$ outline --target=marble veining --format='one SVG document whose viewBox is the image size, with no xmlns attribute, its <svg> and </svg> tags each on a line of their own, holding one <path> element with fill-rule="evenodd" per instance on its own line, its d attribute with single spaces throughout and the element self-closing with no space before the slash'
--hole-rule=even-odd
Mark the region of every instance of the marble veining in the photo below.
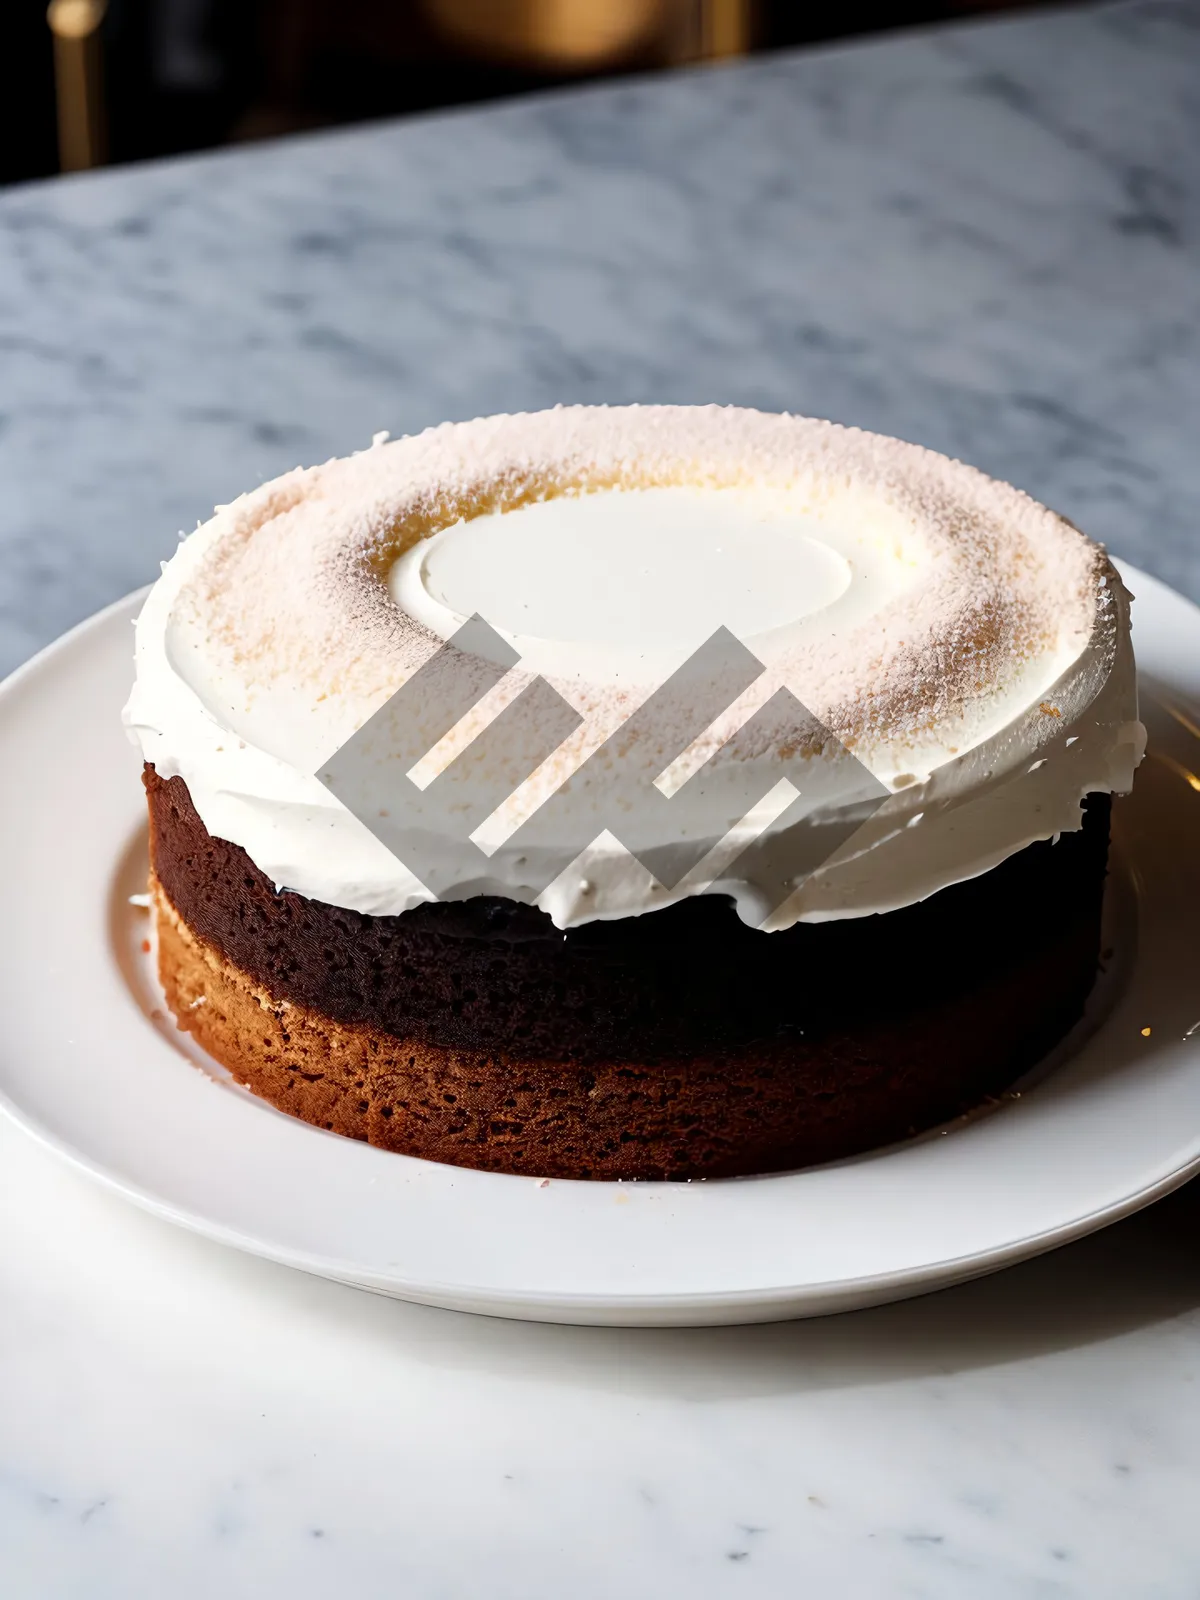
<svg viewBox="0 0 1200 1600">
<path fill-rule="evenodd" d="M 0 666 L 13 666 L 68 625 L 152 576 L 180 530 L 264 476 L 446 418 L 567 401 L 723 400 L 830 415 L 932 444 L 1022 484 L 1134 561 L 1200 599 L 1200 270 L 1200 3 L 1150 3 L 983 23 L 5 191 L 0 203 Z M 5 1124 L 0 1134 L 0 1585 L 5 1600 L 202 1600 L 260 1596 L 531 1600 L 747 1595 L 783 1600 L 1184 1600 L 1200 1593 L 1200 1187 L 1067 1251 L 927 1300 L 812 1324 L 685 1333 L 539 1328 L 405 1307 L 232 1254 L 155 1222 L 85 1184 Z"/>
<path fill-rule="evenodd" d="M 0 1590 L 7 1600 L 204 1600 L 286 1594 L 301 1600 L 565 1600 L 820 1596 L 827 1600 L 1193 1600 L 1200 1552 L 1195 1513 L 1200 1464 L 1200 1184 L 1072 1248 L 965 1287 L 874 1311 L 789 1325 L 671 1332 L 540 1327 L 406 1306 L 233 1253 L 151 1219 L 60 1166 L 9 1125 L 0 1123 L 0 1304 Z"/>
<path fill-rule="evenodd" d="M 11 190 L 0 197 L 0 667 L 9 667 L 102 603 L 151 578 L 177 533 L 265 475 L 362 446 L 381 427 L 400 434 L 443 419 L 571 401 L 729 401 L 822 414 L 915 439 L 1012 479 L 1193 597 L 1200 597 L 1200 456 L 1193 443 L 1200 406 L 1200 76 L 1200 4 L 1153 3 L 986 23 L 351 131 Z"/>
</svg>

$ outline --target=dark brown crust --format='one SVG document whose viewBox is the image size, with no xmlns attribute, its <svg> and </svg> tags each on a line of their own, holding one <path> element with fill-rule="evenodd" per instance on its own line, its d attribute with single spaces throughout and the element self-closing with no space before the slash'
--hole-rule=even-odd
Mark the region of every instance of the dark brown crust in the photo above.
<svg viewBox="0 0 1200 1600">
<path fill-rule="evenodd" d="M 893 915 L 764 934 L 743 927 L 727 903 L 705 899 L 636 919 L 559 933 L 538 911 L 490 900 L 424 907 L 396 918 L 368 918 L 274 890 L 239 848 L 208 836 L 180 779 L 164 782 L 148 769 L 152 848 L 160 898 L 160 969 L 173 1014 L 234 1075 L 286 1112 L 387 1148 L 461 1165 L 542 1176 L 625 1178 L 719 1176 L 776 1170 L 844 1157 L 938 1124 L 1000 1092 L 1041 1057 L 1078 1018 L 1096 973 L 1109 802 L 1092 803 L 1083 832 L 1026 851 L 986 876 Z"/>
<path fill-rule="evenodd" d="M 1064 949 L 1057 984 L 1050 995 L 1014 997 L 1006 980 L 985 982 L 969 996 L 956 996 L 901 1025 L 875 1024 L 811 1046 L 775 1047 L 648 1066 L 625 1062 L 579 1066 L 402 1041 L 369 1026 L 342 1024 L 306 1006 L 280 1002 L 192 933 L 159 892 L 159 962 L 168 1003 L 183 1027 L 239 1080 L 280 1109 L 316 1125 L 389 1149 L 455 1165 L 535 1176 L 605 1179 L 717 1177 L 792 1168 L 852 1155 L 941 1123 L 1001 1092 L 1020 1068 L 1035 1060 L 1071 1026 L 1089 977 L 1078 955 Z M 1041 1003 L 1036 1022 L 1021 998 Z"/>
<path fill-rule="evenodd" d="M 209 836 L 180 777 L 165 781 L 146 768 L 153 866 L 171 901 L 197 933 L 274 995 L 314 1007 L 328 1017 L 449 1048 L 511 1051 L 522 1058 L 576 1061 L 683 1058 L 773 1041 L 837 1037 L 849 1023 L 896 1020 L 1007 972 L 1016 992 L 1065 940 L 1095 954 L 1108 831 L 1108 797 L 1093 797 L 1082 831 L 1022 852 L 989 873 L 898 912 L 764 933 L 742 924 L 728 898 L 704 896 L 644 916 L 587 924 L 563 933 L 538 909 L 492 898 L 423 905 L 401 916 L 372 917 L 276 890 L 240 847 Z"/>
</svg>

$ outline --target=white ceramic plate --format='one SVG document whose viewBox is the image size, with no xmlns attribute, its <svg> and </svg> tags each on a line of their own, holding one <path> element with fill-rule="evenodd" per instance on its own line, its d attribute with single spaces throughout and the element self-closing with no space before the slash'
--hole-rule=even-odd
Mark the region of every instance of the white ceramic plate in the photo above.
<svg viewBox="0 0 1200 1600">
<path fill-rule="evenodd" d="M 640 1325 L 737 1323 L 827 1313 L 921 1293 L 1024 1259 L 1104 1225 L 1171 1190 L 1200 1166 L 1200 712 L 1200 611 L 1148 576 L 1130 571 L 1150 752 L 1132 796 L 1120 805 L 1116 834 L 1137 895 L 1137 949 L 1106 1017 L 1074 1054 L 993 1112 L 919 1141 L 831 1166 L 771 1177 L 681 1185 L 550 1182 L 465 1171 L 379 1151 L 291 1120 L 248 1095 L 195 1051 L 162 1012 L 142 948 L 148 919 L 127 904 L 145 876 L 138 754 L 126 743 L 117 717 L 129 684 L 135 595 L 93 618 L 35 659 L 0 688 L 0 867 L 7 946 L 1 968 L 0 1102 L 30 1133 L 98 1179 L 149 1210 L 240 1249 L 379 1292 L 448 1307 L 539 1320 Z"/>
</svg>

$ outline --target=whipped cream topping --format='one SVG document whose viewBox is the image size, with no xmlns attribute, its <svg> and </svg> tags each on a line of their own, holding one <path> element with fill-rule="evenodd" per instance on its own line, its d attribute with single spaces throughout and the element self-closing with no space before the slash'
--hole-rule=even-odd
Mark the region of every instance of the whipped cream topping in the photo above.
<svg viewBox="0 0 1200 1600">
<path fill-rule="evenodd" d="M 892 794 L 763 924 L 769 927 L 894 909 L 988 869 L 1028 843 L 1078 827 L 1085 793 L 1127 790 L 1142 749 L 1126 590 L 1101 549 L 1029 497 L 929 451 L 823 422 L 718 408 L 575 408 L 447 426 L 281 478 L 221 509 L 182 544 L 148 598 L 137 625 L 136 680 L 125 722 L 162 776 L 183 775 L 208 831 L 239 844 L 278 886 L 369 914 L 399 913 L 431 897 L 427 889 L 320 781 L 321 766 L 474 611 L 511 642 L 521 661 L 430 758 L 443 766 L 537 673 L 580 713 L 580 727 L 475 836 L 497 844 L 721 624 L 740 637 L 767 669 L 664 776 L 668 793 L 753 715 L 778 687 L 788 687 Z M 757 810 L 670 892 L 605 832 L 536 899 L 559 926 L 652 910 L 691 893 L 730 893 L 747 921 L 761 923 L 763 908 L 729 868 L 742 844 L 788 801 Z M 817 802 L 799 826 L 831 826 Z M 780 729 L 781 748 L 811 730 Z"/>
</svg>

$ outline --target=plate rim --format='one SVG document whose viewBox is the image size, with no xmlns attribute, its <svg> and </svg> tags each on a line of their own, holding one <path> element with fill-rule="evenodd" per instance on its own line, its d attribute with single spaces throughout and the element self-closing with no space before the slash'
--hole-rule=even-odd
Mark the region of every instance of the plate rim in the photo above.
<svg viewBox="0 0 1200 1600">
<path fill-rule="evenodd" d="M 286 1249 L 211 1221 L 159 1197 L 116 1173 L 26 1115 L 0 1088 L 0 1110 L 41 1147 L 145 1213 L 241 1253 L 349 1286 L 421 1304 L 519 1320 L 570 1321 L 570 1317 L 547 1317 L 544 1310 L 610 1312 L 618 1319 L 628 1312 L 660 1313 L 778 1308 L 778 1320 L 800 1319 L 804 1303 L 837 1299 L 837 1310 L 818 1310 L 809 1314 L 824 1315 L 931 1292 L 992 1273 L 1062 1247 L 1127 1217 L 1165 1197 L 1200 1174 L 1200 1137 L 1192 1157 L 1151 1184 L 1109 1206 L 1098 1208 L 1053 1229 L 1027 1235 L 990 1250 L 951 1257 L 917 1267 L 851 1278 L 733 1290 L 647 1294 L 561 1292 L 553 1297 L 540 1290 L 496 1290 L 428 1280 L 417 1283 L 398 1275 L 370 1282 L 370 1275 L 348 1277 L 333 1258 Z M 595 1325 L 597 1318 L 587 1317 L 584 1325 Z"/>
</svg>

